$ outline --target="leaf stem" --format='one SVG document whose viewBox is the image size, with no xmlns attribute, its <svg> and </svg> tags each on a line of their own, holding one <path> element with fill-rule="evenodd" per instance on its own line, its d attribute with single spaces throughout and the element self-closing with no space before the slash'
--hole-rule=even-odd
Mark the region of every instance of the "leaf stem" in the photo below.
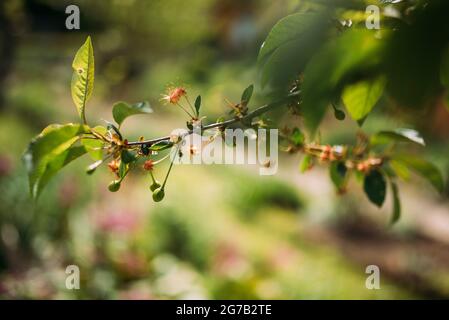
<svg viewBox="0 0 449 320">
<path fill-rule="evenodd" d="M 183 107 L 180 103 L 176 103 L 182 110 L 192 118 L 194 118 L 194 116 Z"/>
<path fill-rule="evenodd" d="M 192 112 L 197 116 L 198 116 L 195 109 L 194 108 L 191 103 L 188 97 L 186 96 L 184 96 Z"/>
<path fill-rule="evenodd" d="M 175 157 L 177 156 L 179 149 L 179 144 L 177 147 L 175 156 L 170 163 L 170 165 L 168 171 L 166 175 L 163 183 L 161 187 L 162 191 L 163 190 L 165 186 L 168 179 L 170 173 L 173 166 L 174 160 L 175 162 Z"/>
</svg>

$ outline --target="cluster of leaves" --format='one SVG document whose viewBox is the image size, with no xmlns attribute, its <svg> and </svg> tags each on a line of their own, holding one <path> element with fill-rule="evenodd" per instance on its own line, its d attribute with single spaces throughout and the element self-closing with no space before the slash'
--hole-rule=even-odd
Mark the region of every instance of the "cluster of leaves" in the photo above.
<svg viewBox="0 0 449 320">
<path fill-rule="evenodd" d="M 31 141 L 23 157 L 28 172 L 31 195 L 37 199 L 43 188 L 54 175 L 67 164 L 88 153 L 95 162 L 87 167 L 86 172 L 90 174 L 94 173 L 99 166 L 108 161 L 108 166 L 115 176 L 107 188 L 113 193 L 119 190 L 122 182 L 132 168 L 139 165 L 149 172 L 152 180 L 151 189 L 154 201 L 161 201 L 165 195 L 165 186 L 175 159 L 171 158 L 171 162 L 162 184 L 156 179 L 153 172 L 155 165 L 168 158 L 168 155 L 157 160 L 156 158 L 162 151 L 175 149 L 181 157 L 180 148 L 183 136 L 171 136 L 145 141 L 142 136 L 137 142 L 129 142 L 123 136 L 120 130 L 125 119 L 132 115 L 153 113 L 152 109 L 148 102 L 143 102 L 131 104 L 121 101 L 114 104 L 111 112 L 115 123 L 107 122 L 106 126 L 100 126 L 90 127 L 87 122 L 85 112 L 87 103 L 92 95 L 94 84 L 94 61 L 93 46 L 89 36 L 76 54 L 72 65 L 73 69 L 73 74 L 71 86 L 72 97 L 82 123 L 56 124 L 50 125 Z M 182 108 L 191 117 L 187 122 L 188 129 L 193 130 L 193 126 L 201 123 L 200 114 L 201 96 L 197 96 L 193 106 L 189 102 L 185 88 L 171 88 L 169 92 L 163 99 Z M 241 102 L 232 105 L 231 112 L 236 120 L 245 116 L 248 111 L 247 106 L 254 90 L 252 85 L 243 91 Z M 187 101 L 191 111 L 187 110 L 181 103 L 182 97 Z"/>
<path fill-rule="evenodd" d="M 292 14 L 282 19 L 272 28 L 260 50 L 258 60 L 261 72 L 261 83 L 273 91 L 282 93 L 292 88 L 301 92 L 294 106 L 303 117 L 308 134 L 312 141 L 326 113 L 331 109 L 338 120 L 345 119 L 344 108 L 349 116 L 361 126 L 382 98 L 397 107 L 413 112 L 413 108 L 422 108 L 431 106 L 444 95 L 448 88 L 448 78 L 449 23 L 442 17 L 449 7 L 448 1 L 405 1 L 398 3 L 379 3 L 383 10 L 388 7 L 380 17 L 382 24 L 381 30 L 367 30 L 365 23 L 368 16 L 365 11 L 368 4 L 363 1 L 343 1 L 332 4 L 322 1 L 308 5 L 303 11 Z M 442 191 L 444 182 L 439 170 L 431 163 L 413 154 L 405 154 L 403 149 L 393 147 L 407 143 L 424 145 L 424 139 L 413 129 L 399 129 L 380 132 L 371 137 L 362 137 L 355 146 L 323 146 L 316 143 L 306 143 L 306 138 L 298 127 L 284 132 L 287 152 L 302 151 L 306 153 L 300 167 L 303 172 L 311 167 L 316 160 L 330 163 L 330 177 L 339 192 L 345 191 L 349 176 L 353 171 L 363 183 L 363 188 L 370 201 L 380 207 L 384 203 L 388 181 L 394 198 L 392 221 L 396 221 L 401 213 L 397 182 L 398 177 L 407 179 L 411 170 L 425 177 L 438 191 Z"/>
<path fill-rule="evenodd" d="M 242 126 L 265 127 L 266 123 L 262 118 L 262 114 L 280 105 L 292 106 L 303 115 L 307 131 L 297 128 L 284 130 L 282 135 L 286 150 L 290 152 L 303 152 L 305 155 L 300 166 L 302 171 L 308 170 L 317 162 L 329 164 L 331 179 L 339 193 L 345 192 L 351 174 L 361 181 L 370 201 L 379 207 L 383 205 L 389 184 L 393 197 L 393 223 L 400 217 L 400 205 L 397 178 L 407 179 L 411 170 L 427 179 L 440 192 L 443 188 L 443 179 L 436 166 L 423 159 L 407 153 L 395 146 L 406 144 L 424 145 L 424 139 L 413 129 L 399 129 L 380 132 L 370 137 L 360 133 L 355 146 L 333 146 L 320 144 L 315 133 L 330 105 L 337 119 L 345 119 L 344 107 L 354 121 L 361 126 L 381 97 L 388 95 L 392 101 L 401 106 L 419 106 L 443 93 L 449 82 L 447 44 L 449 29 L 443 21 L 431 17 L 441 15 L 440 9 L 447 7 L 442 0 L 423 6 L 424 1 L 413 2 L 412 15 L 409 6 L 399 4 L 396 9 L 400 17 L 383 17 L 385 25 L 392 27 L 379 31 L 365 29 L 361 17 L 364 7 L 353 1 L 340 1 L 338 6 L 316 5 L 310 10 L 293 14 L 282 19 L 274 26 L 260 50 L 258 60 L 262 77 L 262 84 L 282 93 L 283 99 L 251 111 L 248 107 L 254 89 L 252 85 L 245 89 L 239 103 L 230 103 L 232 119 L 221 118 L 215 123 L 203 126 L 200 116 L 201 95 L 191 104 L 184 88 L 172 88 L 163 99 L 181 108 L 188 115 L 187 128 L 191 130 L 198 125 L 203 131 L 215 128 L 221 129 L 238 121 Z M 150 173 L 152 180 L 151 189 L 154 201 L 161 201 L 165 195 L 165 186 L 173 164 L 173 157 L 163 183 L 156 180 L 153 173 L 154 166 L 169 156 L 156 159 L 163 150 L 173 150 L 181 157 L 180 146 L 182 135 L 130 142 L 124 138 L 120 130 L 125 119 L 131 115 L 152 113 L 152 109 L 147 102 L 132 104 L 117 102 L 111 111 L 116 124 L 109 123 L 105 126 L 90 127 L 87 123 L 85 109 L 94 87 L 94 59 L 92 43 L 89 37 L 76 54 L 73 64 L 72 96 L 81 120 L 81 124 L 50 125 L 30 143 L 24 157 L 29 177 L 31 194 L 36 198 L 50 178 L 67 164 L 85 154 L 89 154 L 95 161 L 86 170 L 90 174 L 106 161 L 115 178 L 109 185 L 110 192 L 118 191 L 123 180 L 131 169 L 140 164 Z M 421 58 L 422 50 L 416 53 L 417 44 L 424 40 L 421 28 L 427 31 L 437 23 L 438 36 L 430 39 L 434 51 L 424 50 L 427 55 L 423 66 L 413 63 L 416 54 Z M 408 75 L 410 66 L 420 69 L 419 77 Z M 405 96 L 403 88 L 417 88 Z M 341 24 L 342 19 L 352 19 L 355 23 Z M 405 79 L 398 82 L 398 76 Z"/>
<path fill-rule="evenodd" d="M 381 30 L 368 30 L 365 25 L 366 18 L 364 1 L 338 1 L 338 5 L 316 5 L 313 11 L 295 13 L 280 20 L 270 32 L 259 53 L 258 61 L 261 67 L 262 85 L 269 85 L 275 89 L 282 89 L 301 75 L 301 108 L 308 128 L 312 133 L 316 131 L 329 106 L 336 103 L 344 106 L 353 119 L 362 123 L 382 96 L 386 96 L 402 107 L 417 108 L 433 102 L 448 88 L 449 44 L 449 24 L 443 16 L 449 7 L 447 1 L 436 0 L 434 1 L 405 1 L 395 4 L 388 4 L 390 15 L 379 16 L 382 22 Z"/>
<path fill-rule="evenodd" d="M 403 151 L 404 146 L 409 150 L 412 144 L 421 147 L 425 146 L 424 140 L 417 131 L 410 129 L 398 129 L 390 131 L 381 131 L 369 137 L 360 132 L 355 146 L 342 145 L 322 145 L 315 143 L 306 143 L 304 134 L 297 128 L 283 130 L 283 138 L 285 150 L 289 152 L 301 151 L 305 154 L 300 164 L 300 171 L 304 172 L 311 169 L 317 162 L 322 164 L 328 163 L 330 178 L 338 193 L 342 194 L 347 191 L 348 183 L 351 176 L 355 176 L 356 180 L 362 183 L 364 192 L 372 203 L 379 207 L 384 204 L 387 192 L 387 185 L 390 185 L 393 202 L 393 213 L 391 219 L 392 224 L 399 219 L 401 208 L 398 187 L 398 179 L 409 180 L 411 170 L 425 179 L 439 192 L 443 192 L 444 186 L 443 178 L 438 168 L 427 160 Z"/>
<path fill-rule="evenodd" d="M 118 178 L 112 182 L 109 188 L 112 191 L 117 191 L 121 182 L 129 171 L 131 164 L 136 161 L 137 156 L 129 151 L 119 129 L 124 120 L 131 115 L 151 113 L 152 109 L 147 102 L 132 104 L 121 102 L 116 103 L 113 107 L 112 113 L 117 126 L 111 123 L 104 126 L 91 127 L 87 124 L 85 112 L 86 106 L 92 94 L 94 85 L 94 57 L 90 36 L 76 54 L 72 65 L 73 73 L 71 87 L 72 97 L 82 123 L 56 124 L 50 125 L 31 141 L 23 157 L 29 178 L 30 190 L 33 197 L 37 198 L 42 190 L 48 182 L 59 170 L 72 161 L 86 154 L 90 155 L 95 162 L 87 168 L 87 173 L 91 174 L 103 163 L 109 159 L 121 159 L 121 161 L 111 161 L 110 166 Z"/>
</svg>

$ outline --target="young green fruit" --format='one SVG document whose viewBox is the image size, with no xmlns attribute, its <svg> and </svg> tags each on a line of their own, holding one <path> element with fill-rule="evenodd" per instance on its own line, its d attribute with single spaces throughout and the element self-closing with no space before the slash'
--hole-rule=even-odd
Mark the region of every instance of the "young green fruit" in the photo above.
<svg viewBox="0 0 449 320">
<path fill-rule="evenodd" d="M 121 185 L 119 181 L 113 180 L 115 181 L 113 181 L 109 184 L 108 188 L 110 192 L 116 192 L 120 189 L 120 185 Z"/>
<path fill-rule="evenodd" d="M 150 190 L 154 192 L 157 189 L 161 187 L 161 185 L 159 181 L 157 180 L 153 180 L 155 181 L 151 184 L 150 189 Z"/>
<path fill-rule="evenodd" d="M 161 187 L 160 187 L 153 191 L 153 193 L 152 197 L 155 202 L 159 202 L 164 199 L 165 194 L 164 189 Z"/>
<path fill-rule="evenodd" d="M 344 120 L 346 116 L 344 112 L 340 110 L 336 109 L 335 108 L 334 113 L 335 117 L 337 120 L 342 121 Z"/>
</svg>

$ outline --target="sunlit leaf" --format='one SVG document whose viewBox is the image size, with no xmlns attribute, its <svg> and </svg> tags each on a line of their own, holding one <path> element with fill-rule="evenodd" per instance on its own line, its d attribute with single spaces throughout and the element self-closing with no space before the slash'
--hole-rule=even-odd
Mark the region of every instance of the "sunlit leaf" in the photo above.
<svg viewBox="0 0 449 320">
<path fill-rule="evenodd" d="M 81 47 L 76 54 L 72 65 L 73 71 L 71 87 L 72 98 L 78 111 L 80 117 L 83 123 L 86 123 L 85 110 L 86 105 L 93 92 L 94 82 L 94 56 L 92 43 L 90 37 L 88 37 L 85 43 Z"/>
<path fill-rule="evenodd" d="M 252 96 L 254 87 L 253 85 L 249 85 L 243 92 L 241 98 L 241 104 L 244 106 L 248 105 L 249 102 Z"/>
<path fill-rule="evenodd" d="M 142 102 L 134 104 L 131 105 L 125 102 L 119 102 L 115 104 L 114 103 L 112 114 L 113 112 L 113 117 L 117 124 L 120 126 L 126 118 L 132 115 L 143 114 L 148 114 L 153 112 L 153 111 L 148 102 Z"/>
<path fill-rule="evenodd" d="M 84 146 L 78 145 L 72 145 L 66 150 L 58 154 L 54 154 L 54 155 L 48 158 L 45 166 L 45 170 L 40 178 L 38 182 L 38 189 L 34 196 L 37 197 L 42 189 L 46 186 L 50 179 L 55 175 L 65 166 L 74 160 L 82 156 L 87 152 Z"/>
<path fill-rule="evenodd" d="M 393 159 L 403 164 L 413 171 L 420 175 L 424 178 L 428 180 L 435 188 L 438 192 L 442 192 L 444 188 L 444 180 L 442 175 L 439 169 L 435 165 L 428 161 L 418 157 L 411 155 L 405 155 L 394 155 Z"/>
<path fill-rule="evenodd" d="M 381 42 L 377 39 L 375 39 L 372 33 L 364 30 L 351 30 L 346 32 L 334 41 L 329 43 L 313 57 L 306 67 L 304 75 L 304 81 L 302 87 L 302 95 L 303 99 L 301 107 L 305 120 L 306 125 L 313 135 L 324 116 L 331 101 L 335 100 L 339 93 L 339 89 L 345 80 L 356 74 L 363 72 L 368 72 L 376 68 L 379 64 L 381 55 L 380 56 Z"/>
<path fill-rule="evenodd" d="M 408 180 L 410 176 L 410 172 L 407 166 L 401 162 L 400 162 L 393 159 L 389 161 L 390 166 L 396 175 L 404 180 Z"/>
<path fill-rule="evenodd" d="M 87 152 L 84 146 L 75 146 L 75 143 L 80 139 L 80 135 L 88 132 L 88 127 L 77 124 L 67 124 L 65 125 L 51 125 L 46 128 L 37 136 L 32 140 L 23 156 L 24 163 L 29 177 L 30 192 L 33 197 L 37 198 L 43 188 L 47 183 L 60 169 L 73 160 Z"/>
<path fill-rule="evenodd" d="M 299 128 L 295 127 L 290 137 L 293 143 L 298 146 L 304 143 L 305 138 L 304 135 Z"/>
<path fill-rule="evenodd" d="M 366 117 L 371 111 L 381 96 L 383 92 L 385 85 L 385 78 L 382 77 L 371 80 L 362 81 L 346 86 L 342 94 L 342 99 L 350 115 L 353 119 L 357 121 L 362 119 Z"/>
<path fill-rule="evenodd" d="M 344 189 L 347 179 L 346 180 L 347 174 L 347 169 L 343 162 L 334 162 L 336 161 L 332 162 L 329 168 L 330 176 L 331 180 L 338 191 Z"/>
<path fill-rule="evenodd" d="M 82 143 L 93 160 L 101 160 L 103 157 L 103 151 L 102 149 L 104 145 L 103 141 L 99 139 L 87 138 L 85 138 L 81 140 Z M 106 128 L 102 126 L 98 126 L 91 129 L 94 131 L 104 136 L 107 132 L 107 128 Z"/>
<path fill-rule="evenodd" d="M 403 128 L 399 128 L 391 131 L 381 131 L 371 137 L 371 144 L 383 144 L 391 142 L 412 142 L 420 145 L 425 146 L 425 143 L 423 138 L 419 132 L 415 130 Z"/>
<path fill-rule="evenodd" d="M 308 155 L 304 155 L 302 159 L 301 160 L 299 167 L 301 173 L 303 173 L 310 169 L 313 164 L 313 160 L 312 156 Z"/>
<path fill-rule="evenodd" d="M 278 21 L 273 27 L 266 38 L 261 47 L 258 56 L 258 62 L 262 61 L 267 58 L 267 56 L 273 53 L 277 48 L 286 43 L 296 39 L 306 33 L 309 25 L 316 19 L 316 15 L 312 14 L 304 13 L 296 13 L 285 17 Z"/>
<path fill-rule="evenodd" d="M 364 189 L 365 193 L 370 201 L 377 206 L 380 207 L 382 206 L 385 200 L 386 192 L 386 182 L 384 177 L 381 172 L 377 170 L 373 170 L 366 175 L 364 179 Z"/>
<path fill-rule="evenodd" d="M 163 151 L 163 150 L 171 148 L 173 145 L 172 141 L 164 140 L 159 142 L 158 142 L 150 146 L 149 150 L 160 152 L 158 151 Z"/>
<path fill-rule="evenodd" d="M 322 44 L 325 38 L 330 19 L 326 13 L 295 13 L 280 20 L 272 29 L 260 49 L 258 59 L 258 63 L 261 70 L 261 84 L 264 86 L 269 83 L 276 87 L 280 87 L 288 83 L 296 77 L 303 71 L 305 65 L 312 55 Z"/>
</svg>

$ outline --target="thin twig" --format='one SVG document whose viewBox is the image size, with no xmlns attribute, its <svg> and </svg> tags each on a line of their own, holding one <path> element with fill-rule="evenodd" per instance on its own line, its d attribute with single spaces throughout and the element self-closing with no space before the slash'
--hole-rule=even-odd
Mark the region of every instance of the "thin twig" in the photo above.
<svg viewBox="0 0 449 320">
<path fill-rule="evenodd" d="M 202 130 L 209 130 L 215 128 L 224 128 L 235 123 L 248 121 L 269 111 L 280 105 L 284 104 L 288 102 L 293 98 L 299 96 L 299 91 L 291 93 L 286 97 L 278 101 L 271 103 L 265 105 L 255 109 L 242 117 L 238 117 L 226 120 L 227 121 L 213 123 L 202 127 Z M 130 146 L 143 145 L 147 144 L 151 145 L 156 143 L 162 141 L 170 140 L 170 136 L 164 136 L 162 137 L 140 141 L 129 142 L 126 144 Z M 193 129 L 188 131 L 189 134 L 193 133 Z"/>
</svg>

